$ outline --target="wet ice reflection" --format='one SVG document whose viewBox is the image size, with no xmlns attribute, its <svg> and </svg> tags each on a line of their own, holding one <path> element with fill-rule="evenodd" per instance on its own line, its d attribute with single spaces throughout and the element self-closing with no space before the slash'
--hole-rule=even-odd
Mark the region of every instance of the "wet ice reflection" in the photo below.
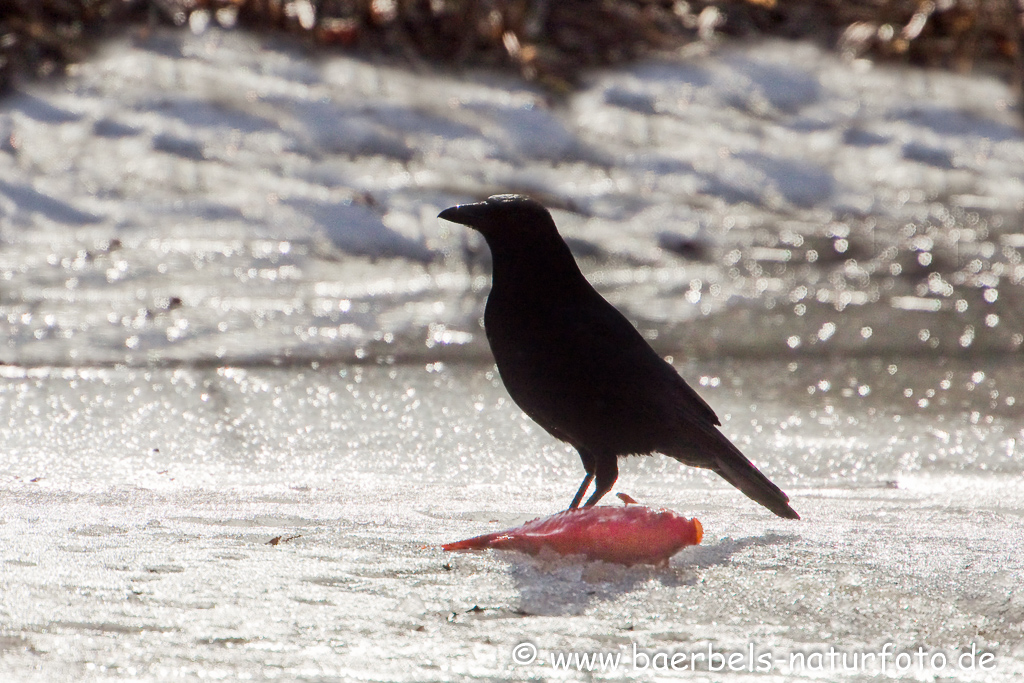
<svg viewBox="0 0 1024 683">
<path fill-rule="evenodd" d="M 432 357 L 451 345 L 478 359 L 488 355 L 478 324 L 488 279 L 472 272 L 457 256 L 432 264 L 325 260 L 313 242 L 241 240 L 225 241 L 127 239 L 49 243 L 50 253 L 36 257 L 37 244 L 13 245 L 0 254 L 0 275 L 10 286 L 0 306 L 8 359 L 43 363 L 264 362 Z M 936 246 L 917 239 L 932 229 L 922 224 L 884 231 L 868 221 L 836 238 L 827 227 L 802 226 L 806 234 L 795 234 L 793 225 L 729 235 L 736 246 L 695 263 L 666 251 L 632 265 L 606 253 L 599 259 L 580 251 L 583 270 L 606 296 L 635 320 L 656 347 L 669 354 L 723 355 L 938 354 L 1015 352 L 1024 344 L 1020 321 L 1022 282 L 1021 246 L 994 227 L 995 218 L 978 219 L 974 229 L 946 231 L 947 252 L 922 264 L 920 248 Z"/>
<path fill-rule="evenodd" d="M 493 486 L 551 486 L 557 479 L 568 492 L 580 468 L 575 452 L 550 438 L 510 402 L 494 371 L 434 363 L 423 366 L 321 366 L 283 370 L 229 367 L 173 370 L 0 368 L 0 402 L 11 421 L 1 430 L 9 455 L 2 474 L 10 481 L 143 483 L 200 481 L 211 476 L 223 483 L 343 481 L 351 472 L 402 480 Z M 909 474 L 1024 473 L 1022 366 L 994 361 L 848 360 L 839 362 L 804 361 L 684 365 L 679 368 L 717 409 L 727 435 L 786 488 L 835 481 L 847 486 L 883 486 Z M 661 456 L 624 462 L 620 485 L 659 496 L 699 477 L 712 487 L 724 484 Z"/>
</svg>

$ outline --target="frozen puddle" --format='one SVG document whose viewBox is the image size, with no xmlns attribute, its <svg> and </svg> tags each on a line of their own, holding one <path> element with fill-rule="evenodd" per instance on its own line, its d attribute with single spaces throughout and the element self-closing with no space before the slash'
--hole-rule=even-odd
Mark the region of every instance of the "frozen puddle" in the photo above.
<svg viewBox="0 0 1024 683">
<path fill-rule="evenodd" d="M 597 653 L 621 659 L 597 678 L 648 678 L 674 654 L 741 653 L 742 666 L 771 666 L 764 680 L 869 678 L 877 669 L 841 672 L 838 657 L 890 652 L 887 672 L 911 679 L 1015 680 L 1024 673 L 1021 639 L 1023 562 L 1020 421 L 987 397 L 1018 390 L 1024 366 L 926 362 L 901 364 L 894 372 L 869 360 L 844 364 L 730 363 L 683 367 L 726 420 L 726 430 L 791 495 L 802 522 L 779 521 L 719 480 L 660 457 L 626 462 L 617 488 L 647 503 L 698 515 L 707 531 L 704 544 L 677 554 L 667 570 L 531 558 L 512 553 L 444 554 L 437 545 L 551 513 L 565 506 L 583 474 L 576 457 L 521 417 L 486 367 L 349 367 L 182 370 L 4 370 L 0 398 L 9 417 L 0 476 L 0 669 L 10 681 L 202 678 L 312 680 L 511 680 L 585 677 L 556 668 L 561 657 Z M 973 646 L 991 670 L 962 671 L 953 663 Z M 721 681 L 731 676 L 706 670 L 725 661 L 713 657 L 684 675 Z M 854 375 L 870 393 L 821 387 Z M 933 387 L 943 394 L 927 405 L 912 401 Z"/>
</svg>

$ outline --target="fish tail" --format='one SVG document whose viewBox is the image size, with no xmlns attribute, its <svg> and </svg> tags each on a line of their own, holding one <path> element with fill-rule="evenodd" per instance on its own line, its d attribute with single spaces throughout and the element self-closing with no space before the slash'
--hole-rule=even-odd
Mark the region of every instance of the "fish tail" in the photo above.
<svg viewBox="0 0 1024 683">
<path fill-rule="evenodd" d="M 507 539 L 508 535 L 506 531 L 500 531 L 482 535 L 463 540 L 442 545 L 442 549 L 446 551 L 462 550 L 481 549 L 491 547 L 500 546 L 502 540 Z"/>
</svg>

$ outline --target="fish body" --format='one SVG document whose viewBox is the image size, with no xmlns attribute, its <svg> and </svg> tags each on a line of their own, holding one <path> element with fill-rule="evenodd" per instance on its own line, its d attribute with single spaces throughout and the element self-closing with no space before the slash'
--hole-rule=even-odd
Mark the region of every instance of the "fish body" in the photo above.
<svg viewBox="0 0 1024 683">
<path fill-rule="evenodd" d="M 664 564 L 683 547 L 700 544 L 703 529 L 697 519 L 688 519 L 668 509 L 655 510 L 642 505 L 629 505 L 625 507 L 595 506 L 566 510 L 545 518 L 535 519 L 515 528 L 483 535 L 444 545 L 443 549 L 447 551 L 491 548 L 516 550 L 536 555 L 546 548 L 560 555 L 583 555 L 590 559 L 626 565 L 643 564 Z"/>
</svg>

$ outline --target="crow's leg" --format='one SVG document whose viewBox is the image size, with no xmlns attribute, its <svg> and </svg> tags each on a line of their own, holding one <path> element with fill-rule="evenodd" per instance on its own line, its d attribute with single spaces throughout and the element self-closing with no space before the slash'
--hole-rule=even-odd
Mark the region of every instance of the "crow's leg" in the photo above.
<svg viewBox="0 0 1024 683">
<path fill-rule="evenodd" d="M 586 474 L 568 509 L 574 509 L 578 508 L 579 504 L 594 478 L 594 473 L 595 461 L 593 457 L 589 452 L 578 449 Z"/>
<path fill-rule="evenodd" d="M 590 485 L 594 477 L 592 473 L 587 473 L 582 482 L 569 507 L 569 509 L 573 509 L 578 508 L 579 504 Z"/>
<path fill-rule="evenodd" d="M 596 479 L 595 489 L 594 492 L 585 504 L 585 507 L 593 506 L 612 488 L 618 476 L 617 461 L 617 456 L 613 455 L 605 455 L 595 459 L 596 465 L 594 472 Z"/>
</svg>

